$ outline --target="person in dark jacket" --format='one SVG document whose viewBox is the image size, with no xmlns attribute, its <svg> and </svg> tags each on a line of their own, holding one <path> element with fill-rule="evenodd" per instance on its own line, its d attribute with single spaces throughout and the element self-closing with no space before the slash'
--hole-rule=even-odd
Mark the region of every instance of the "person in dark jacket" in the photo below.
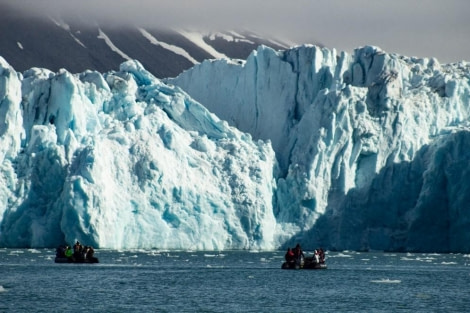
<svg viewBox="0 0 470 313">
<path fill-rule="evenodd" d="M 294 256 L 295 260 L 299 265 L 301 262 L 302 258 L 304 258 L 304 254 L 299 244 L 298 243 L 294 249 Z"/>
</svg>

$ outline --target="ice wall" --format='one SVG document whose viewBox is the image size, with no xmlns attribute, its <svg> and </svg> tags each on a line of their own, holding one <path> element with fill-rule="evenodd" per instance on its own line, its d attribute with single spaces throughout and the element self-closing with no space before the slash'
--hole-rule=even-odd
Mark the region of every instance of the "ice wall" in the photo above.
<svg viewBox="0 0 470 313">
<path fill-rule="evenodd" d="M 178 85 L 222 119 L 257 138 L 271 140 L 280 165 L 280 176 L 277 182 L 275 216 L 284 233 L 287 245 L 298 241 L 312 248 L 320 245 L 334 249 L 364 249 L 426 251 L 470 251 L 468 236 L 464 230 L 470 228 L 470 211 L 464 201 L 469 197 L 470 180 L 466 179 L 469 161 L 467 150 L 470 91 L 470 64 L 463 62 L 441 66 L 436 59 L 417 59 L 386 53 L 378 48 L 369 46 L 357 49 L 351 55 L 313 46 L 303 46 L 284 51 L 276 51 L 262 46 L 245 61 L 206 61 L 183 73 L 171 82 Z"/>
<path fill-rule="evenodd" d="M 177 87 L 166 85 L 151 75 L 136 60 L 123 63 L 119 71 L 102 74 L 90 71 L 75 75 L 63 70 L 57 73 L 35 68 L 20 75 L 0 57 L 0 151 L 1 157 L 0 180 L 0 246 L 19 247 L 50 247 L 79 240 L 82 244 L 105 248 L 217 249 L 272 249 L 276 247 L 274 232 L 276 224 L 272 209 L 273 192 L 276 188 L 274 172 L 277 166 L 274 153 L 269 143 L 252 140 L 250 135 L 242 133 L 219 119 Z"/>
<path fill-rule="evenodd" d="M 57 73 L 35 68 L 19 74 L 0 57 L 0 246 L 21 247 L 49 247 L 76 240 L 102 248 L 223 249 L 274 249 L 299 242 L 306 248 L 415 251 L 470 252 L 470 218 L 469 143 L 470 65 L 465 62 L 441 66 L 435 59 L 415 59 L 386 53 L 375 47 L 362 47 L 350 54 L 312 46 L 301 46 L 283 52 L 261 47 L 246 60 L 205 61 L 175 78 L 164 82 L 155 78 L 136 61 L 124 62 L 118 71 L 103 74 L 91 71 L 75 74 L 62 70 Z"/>
</svg>

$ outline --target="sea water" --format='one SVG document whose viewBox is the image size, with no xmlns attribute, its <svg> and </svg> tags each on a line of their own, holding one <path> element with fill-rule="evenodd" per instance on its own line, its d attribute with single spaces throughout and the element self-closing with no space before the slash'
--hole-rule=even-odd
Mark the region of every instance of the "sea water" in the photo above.
<svg viewBox="0 0 470 313">
<path fill-rule="evenodd" d="M 322 312 L 470 312 L 470 255 L 456 254 L 422 254 L 327 252 L 328 270 L 281 270 L 284 251 L 266 252 L 228 251 L 220 252 L 178 251 L 121 251 L 97 250 L 95 254 L 100 260 L 100 264 L 54 264 L 55 251 L 50 249 L 0 249 L 0 312 Z"/>
</svg>

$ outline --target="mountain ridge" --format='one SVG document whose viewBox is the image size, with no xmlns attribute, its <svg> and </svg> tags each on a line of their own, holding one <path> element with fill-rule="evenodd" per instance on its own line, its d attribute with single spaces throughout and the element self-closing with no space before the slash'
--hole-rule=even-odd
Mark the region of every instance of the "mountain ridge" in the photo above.
<svg viewBox="0 0 470 313">
<path fill-rule="evenodd" d="M 106 24 L 101 25 L 97 22 L 82 22 L 79 18 L 66 20 L 60 17 L 32 16 L 18 11 L 5 4 L 0 4 L 2 15 L 0 22 L 0 54 L 17 70 L 21 72 L 33 67 L 40 67 L 55 71 L 64 68 L 71 72 L 78 73 L 87 70 L 96 70 L 102 72 L 117 69 L 121 63 L 129 59 L 136 59 L 158 78 L 173 77 L 194 65 L 194 61 L 178 53 L 172 48 L 178 48 L 197 62 L 225 55 L 229 58 L 244 59 L 261 44 L 277 49 L 286 49 L 289 45 L 276 41 L 262 38 L 250 32 L 192 32 L 170 29 L 123 25 L 118 26 Z M 213 53 L 205 47 L 212 49 Z"/>
</svg>

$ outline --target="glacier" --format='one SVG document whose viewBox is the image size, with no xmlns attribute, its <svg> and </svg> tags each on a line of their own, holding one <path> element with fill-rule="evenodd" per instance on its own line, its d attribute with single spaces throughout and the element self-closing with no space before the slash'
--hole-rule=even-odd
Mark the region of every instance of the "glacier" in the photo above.
<svg viewBox="0 0 470 313">
<path fill-rule="evenodd" d="M 50 247 L 75 241 L 101 248 L 126 249 L 141 248 L 215 250 L 241 249 L 272 250 L 300 243 L 307 248 L 438 252 L 470 252 L 470 211 L 469 148 L 470 65 L 466 62 L 442 65 L 435 59 L 422 59 L 391 54 L 371 45 L 359 48 L 351 53 L 306 45 L 278 51 L 262 45 L 245 60 L 222 59 L 205 61 L 173 78 L 157 79 L 135 59 L 122 63 L 119 70 L 102 73 L 87 71 L 80 74 L 36 68 L 18 74 L 4 59 L 0 58 L 0 220 L 0 247 Z"/>
<path fill-rule="evenodd" d="M 436 59 L 408 57 L 387 53 L 374 46 L 360 47 L 351 54 L 317 46 L 305 45 L 282 51 L 260 46 L 247 60 L 208 60 L 184 72 L 169 82 L 179 86 L 221 118 L 257 139 L 271 140 L 280 168 L 275 197 L 274 215 L 284 232 L 283 246 L 299 242 L 308 247 L 324 246 L 333 249 L 451 252 L 470 252 L 470 211 L 468 201 L 470 196 L 469 161 L 470 65 L 466 62 L 441 65 Z"/>
<path fill-rule="evenodd" d="M 64 70 L 54 73 L 44 69 L 33 68 L 22 74 L 16 72 L 2 59 L 0 64 L 1 149 L 2 163 L 0 183 L 1 217 L 0 245 L 10 247 L 52 247 L 77 240 L 85 244 L 103 248 L 125 249 L 140 248 L 217 250 L 230 249 L 272 249 L 275 245 L 274 229 L 275 221 L 272 205 L 276 165 L 275 155 L 270 145 L 262 141 L 253 141 L 250 135 L 240 132 L 215 116 L 177 87 L 164 84 L 144 69 L 138 61 L 129 61 L 122 64 L 119 71 L 102 74 L 90 71 L 74 75 Z"/>
</svg>

